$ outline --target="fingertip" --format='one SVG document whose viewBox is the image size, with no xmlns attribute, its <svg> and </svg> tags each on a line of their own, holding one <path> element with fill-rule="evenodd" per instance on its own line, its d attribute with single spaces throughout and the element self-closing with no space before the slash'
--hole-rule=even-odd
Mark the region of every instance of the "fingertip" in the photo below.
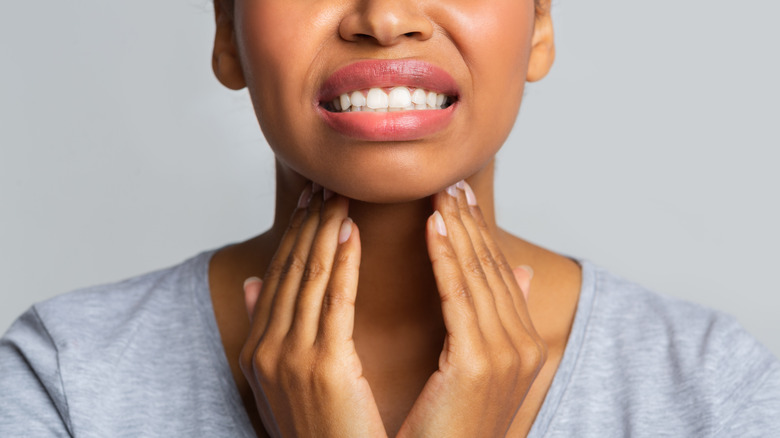
<svg viewBox="0 0 780 438">
<path fill-rule="evenodd" d="M 434 229 L 440 236 L 445 237 L 447 236 L 447 231 L 445 223 L 441 214 L 437 209 L 433 214 L 432 217 Z"/>
<path fill-rule="evenodd" d="M 513 269 L 513 273 L 518 284 L 526 300 L 528 299 L 530 288 L 530 283 L 534 275 L 534 270 L 530 266 L 526 265 L 520 265 Z"/>
<path fill-rule="evenodd" d="M 519 265 L 517 268 L 517 269 L 521 269 L 526 271 L 526 275 L 528 276 L 529 281 L 533 278 L 534 274 L 534 271 L 532 267 L 528 265 Z"/>
<path fill-rule="evenodd" d="M 354 222 L 347 216 L 342 222 L 339 232 L 338 240 L 339 244 L 343 244 L 349 240 L 352 234 Z"/>
<path fill-rule="evenodd" d="M 245 303 L 248 315 L 251 321 L 253 316 L 255 307 L 261 291 L 262 285 L 262 280 L 257 277 L 248 277 L 244 282 L 244 293 Z"/>
<path fill-rule="evenodd" d="M 464 182 L 464 190 L 467 202 L 468 205 L 473 207 L 478 205 L 475 193 L 474 192 L 470 185 L 466 182 Z"/>
<path fill-rule="evenodd" d="M 244 280 L 243 287 L 246 292 L 247 287 L 256 283 L 262 284 L 262 280 L 259 278 L 255 276 L 251 276 Z"/>
</svg>

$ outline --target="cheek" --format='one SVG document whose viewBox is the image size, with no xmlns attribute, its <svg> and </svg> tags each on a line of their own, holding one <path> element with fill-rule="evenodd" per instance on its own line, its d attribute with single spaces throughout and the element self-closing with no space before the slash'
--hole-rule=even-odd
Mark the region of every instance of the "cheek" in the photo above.
<svg viewBox="0 0 780 438">
<path fill-rule="evenodd" d="M 525 84 L 534 24 L 534 3 L 530 0 L 490 0 L 481 2 L 463 1 L 452 16 L 454 27 L 462 30 L 452 36 L 473 78 L 473 89 L 468 91 L 474 106 L 472 113 L 474 126 L 483 128 L 480 133 L 481 139 L 494 146 L 493 153 L 503 144 L 517 117 Z"/>
<path fill-rule="evenodd" d="M 293 141 L 295 136 L 300 133 L 301 118 L 311 105 L 311 69 L 315 62 L 319 47 L 328 34 L 333 32 L 333 26 L 328 25 L 328 16 L 338 12 L 331 9 L 314 7 L 316 2 L 292 2 L 288 0 L 241 1 L 242 7 L 236 14 L 242 18 L 237 30 L 241 58 L 248 89 L 253 102 L 258 120 L 265 135 L 271 145 Z M 300 23 L 312 23 L 302 29 Z"/>
</svg>

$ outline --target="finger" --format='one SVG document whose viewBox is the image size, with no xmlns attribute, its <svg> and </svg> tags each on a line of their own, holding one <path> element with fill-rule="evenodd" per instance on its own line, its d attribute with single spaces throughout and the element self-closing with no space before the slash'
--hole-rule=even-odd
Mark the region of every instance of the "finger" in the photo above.
<svg viewBox="0 0 780 438">
<path fill-rule="evenodd" d="M 479 207 L 475 205 L 471 207 L 470 212 L 480 230 L 483 240 L 490 251 L 493 257 L 497 262 L 498 269 L 509 292 L 507 300 L 501 305 L 511 309 L 510 305 L 514 306 L 516 314 L 519 318 L 526 331 L 532 334 L 537 340 L 541 339 L 535 329 L 531 320 L 526 304 L 523 289 L 521 289 L 515 276 L 503 253 L 496 242 L 495 242 Z M 472 199 L 471 203 L 476 203 L 476 198 L 468 183 L 465 187 L 468 198 Z"/>
<path fill-rule="evenodd" d="M 434 206 L 440 211 L 445 223 L 449 234 L 448 239 L 451 244 L 469 291 L 471 293 L 479 324 L 484 329 L 491 333 L 497 333 L 503 330 L 498 314 L 494 297 L 480 259 L 474 247 L 470 233 L 461 216 L 461 203 L 466 206 L 466 201 L 464 193 L 453 185 L 445 191 L 434 196 Z M 467 209 L 465 214 L 469 215 Z"/>
<path fill-rule="evenodd" d="M 450 231 L 442 217 L 441 213 L 437 210 L 429 218 L 426 225 L 426 239 L 429 255 L 442 305 L 442 314 L 448 335 L 455 341 L 474 345 L 475 342 L 481 342 L 482 338 L 478 323 L 477 313 L 470 288 L 463 274 L 458 258 L 450 241 Z"/>
<path fill-rule="evenodd" d="M 281 240 L 278 248 L 264 274 L 263 289 L 266 293 L 261 293 L 255 306 L 252 321 L 256 322 L 252 327 L 250 338 L 256 342 L 266 330 L 271 311 L 271 306 L 288 258 L 304 220 L 307 214 L 307 209 L 312 197 L 311 183 L 308 183 L 300 195 L 298 205 L 291 218 L 290 223 Z"/>
<path fill-rule="evenodd" d="M 250 277 L 245 280 L 243 285 L 245 302 L 248 315 L 251 324 L 255 308 L 262 286 L 262 281 L 257 277 Z"/>
<path fill-rule="evenodd" d="M 358 284 L 361 253 L 361 245 L 358 227 L 347 217 L 341 223 L 338 235 L 338 247 L 335 254 L 331 276 L 321 302 L 321 314 L 316 341 L 328 345 L 342 344 L 352 340 L 354 325 L 356 296 Z"/>
<path fill-rule="evenodd" d="M 461 221 L 468 232 L 471 242 L 488 284 L 493 306 L 501 322 L 508 331 L 516 332 L 523 329 L 523 323 L 519 318 L 507 283 L 500 269 L 500 265 L 506 262 L 501 252 L 494 243 L 488 229 L 483 230 L 474 216 L 476 212 L 481 218 L 481 211 L 477 203 L 476 197 L 472 189 L 464 180 L 455 185 L 458 189 L 457 198 Z M 488 246 L 488 240 L 492 243 L 493 248 Z"/>
<path fill-rule="evenodd" d="M 311 200 L 307 209 L 307 214 L 301 226 L 292 249 L 289 254 L 281 274 L 275 296 L 272 301 L 268 324 L 264 336 L 282 337 L 287 335 L 291 326 L 294 313 L 295 303 L 300 290 L 301 282 L 307 267 L 307 262 L 316 233 L 319 226 L 323 197 L 321 191 L 321 186 L 314 186 Z"/>
<path fill-rule="evenodd" d="M 529 266 L 525 265 L 521 265 L 513 269 L 513 273 L 516 280 L 523 294 L 524 298 L 527 302 L 530 289 L 530 283 L 533 277 L 534 273 L 533 269 Z"/>
<path fill-rule="evenodd" d="M 290 333 L 293 339 L 302 345 L 309 345 L 314 342 L 319 324 L 322 302 L 331 276 L 335 256 L 338 248 L 340 230 L 348 212 L 348 199 L 341 196 L 333 196 L 333 192 L 322 192 L 328 196 L 320 216 L 320 221 L 306 264 L 300 285 L 300 289 L 295 306 L 295 311 Z"/>
</svg>

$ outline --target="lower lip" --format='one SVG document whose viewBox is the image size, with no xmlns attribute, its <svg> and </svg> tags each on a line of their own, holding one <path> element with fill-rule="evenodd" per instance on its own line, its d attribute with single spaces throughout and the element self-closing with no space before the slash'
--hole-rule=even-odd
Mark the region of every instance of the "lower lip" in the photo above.
<svg viewBox="0 0 780 438">
<path fill-rule="evenodd" d="M 412 110 L 392 112 L 330 112 L 319 106 L 318 111 L 320 115 L 329 126 L 336 131 L 351 138 L 370 141 L 406 141 L 417 140 L 433 134 L 445 128 L 451 121 L 458 103 L 456 102 L 446 108 L 438 110 Z"/>
</svg>

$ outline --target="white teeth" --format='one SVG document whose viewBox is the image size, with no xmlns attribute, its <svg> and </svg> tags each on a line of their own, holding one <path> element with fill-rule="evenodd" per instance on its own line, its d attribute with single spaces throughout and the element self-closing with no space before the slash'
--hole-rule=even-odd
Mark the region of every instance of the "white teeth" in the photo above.
<svg viewBox="0 0 780 438">
<path fill-rule="evenodd" d="M 352 105 L 356 107 L 361 107 L 366 106 L 366 99 L 364 95 L 359 91 L 355 91 L 351 93 L 350 97 Z"/>
<path fill-rule="evenodd" d="M 380 112 L 437 109 L 441 109 L 447 99 L 446 95 L 418 88 L 412 91 L 407 87 L 399 86 L 391 89 L 387 94 L 384 89 L 376 87 L 370 88 L 367 92 L 358 90 L 342 94 L 331 101 L 332 108 L 339 112 L 356 112 L 360 111 L 369 112 Z"/>
<path fill-rule="evenodd" d="M 346 94 L 342 94 L 339 99 L 341 108 L 349 108 L 351 105 L 351 101 L 350 97 Z"/>
<path fill-rule="evenodd" d="M 370 108 L 375 109 L 388 108 L 388 95 L 382 90 L 378 88 L 371 88 L 368 92 L 366 99 L 366 105 Z"/>
<path fill-rule="evenodd" d="M 391 108 L 397 108 L 401 109 L 407 107 L 411 104 L 411 95 L 407 87 L 394 87 L 390 92 L 388 98 L 388 106 Z"/>
<path fill-rule="evenodd" d="M 412 93 L 411 100 L 415 105 L 425 104 L 426 102 L 426 92 L 422 89 L 418 88 Z"/>
<path fill-rule="evenodd" d="M 427 95 L 426 102 L 428 106 L 433 108 L 436 107 L 437 95 L 435 92 L 428 92 Z"/>
</svg>

